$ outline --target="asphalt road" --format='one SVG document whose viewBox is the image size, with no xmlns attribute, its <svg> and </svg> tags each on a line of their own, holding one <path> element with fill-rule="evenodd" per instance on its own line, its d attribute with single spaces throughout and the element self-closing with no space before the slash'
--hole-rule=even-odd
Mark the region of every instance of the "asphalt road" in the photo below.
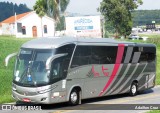
<svg viewBox="0 0 160 113">
<path fill-rule="evenodd" d="M 31 109 L 36 106 L 38 106 L 38 109 L 43 109 L 42 111 L 36 110 L 35 111 L 33 110 L 30 111 L 32 113 L 95 113 L 99 112 L 104 113 L 108 112 L 111 113 L 143 113 L 149 110 L 154 109 L 160 109 L 160 86 L 156 86 L 155 88 L 148 90 L 134 97 L 131 97 L 127 94 L 110 96 L 106 97 L 83 100 L 82 103 L 82 105 L 74 106 L 70 106 L 66 103 L 55 104 L 47 105 L 34 105 L 18 104 L 15 108 L 17 107 L 17 109 L 25 109 L 25 107 L 29 107 Z M 13 110 L 1 110 L 0 113 L 28 113 L 29 111 Z"/>
</svg>

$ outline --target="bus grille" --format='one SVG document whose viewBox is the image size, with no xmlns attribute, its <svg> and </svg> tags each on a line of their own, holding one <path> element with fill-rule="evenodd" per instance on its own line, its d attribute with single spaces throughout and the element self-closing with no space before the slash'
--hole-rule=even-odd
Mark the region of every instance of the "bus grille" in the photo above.
<svg viewBox="0 0 160 113">
<path fill-rule="evenodd" d="M 36 92 L 32 92 L 20 91 L 16 90 L 16 92 L 22 95 L 29 96 L 33 96 L 39 94 Z"/>
</svg>

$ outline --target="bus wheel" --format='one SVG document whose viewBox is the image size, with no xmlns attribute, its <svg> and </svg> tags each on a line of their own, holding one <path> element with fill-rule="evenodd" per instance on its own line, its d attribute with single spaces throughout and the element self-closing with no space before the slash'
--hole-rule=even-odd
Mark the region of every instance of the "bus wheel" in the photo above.
<svg viewBox="0 0 160 113">
<path fill-rule="evenodd" d="M 72 105 L 77 105 L 79 101 L 79 92 L 75 89 L 74 88 L 71 92 L 69 100 L 69 103 Z"/>
<path fill-rule="evenodd" d="M 133 82 L 130 88 L 130 95 L 132 96 L 136 96 L 137 92 L 137 84 L 134 82 Z"/>
</svg>

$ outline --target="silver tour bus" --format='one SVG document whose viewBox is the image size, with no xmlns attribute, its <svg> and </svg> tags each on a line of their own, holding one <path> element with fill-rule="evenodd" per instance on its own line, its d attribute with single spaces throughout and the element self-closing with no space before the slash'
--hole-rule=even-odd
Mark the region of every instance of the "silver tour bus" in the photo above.
<svg viewBox="0 0 160 113">
<path fill-rule="evenodd" d="M 41 38 L 32 40 L 22 45 L 18 54 L 15 66 L 13 78 L 12 92 L 14 100 L 32 103 L 40 103 L 47 104 L 65 102 L 69 101 L 73 105 L 77 104 L 81 104 L 81 99 L 83 99 L 113 95 L 117 94 L 128 93 L 134 97 L 138 91 L 142 91 L 151 88 L 155 87 L 156 69 L 156 46 L 152 44 L 148 44 L 116 41 L 112 39 L 98 38 L 69 38 Z M 6 62 L 8 62 L 8 59 L 15 55 L 14 53 L 7 58 Z"/>
</svg>

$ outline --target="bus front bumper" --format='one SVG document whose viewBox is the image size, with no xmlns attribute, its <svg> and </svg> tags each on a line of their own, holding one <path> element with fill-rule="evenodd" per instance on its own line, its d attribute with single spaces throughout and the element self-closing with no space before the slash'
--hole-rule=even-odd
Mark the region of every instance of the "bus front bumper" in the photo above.
<svg viewBox="0 0 160 113">
<path fill-rule="evenodd" d="M 37 94 L 38 95 L 28 96 L 25 94 L 24 95 L 17 93 L 17 92 L 12 90 L 12 96 L 15 100 L 20 101 L 26 102 L 29 103 L 39 103 L 46 104 L 50 104 L 50 99 L 49 96 L 50 98 L 49 93 Z"/>
</svg>

